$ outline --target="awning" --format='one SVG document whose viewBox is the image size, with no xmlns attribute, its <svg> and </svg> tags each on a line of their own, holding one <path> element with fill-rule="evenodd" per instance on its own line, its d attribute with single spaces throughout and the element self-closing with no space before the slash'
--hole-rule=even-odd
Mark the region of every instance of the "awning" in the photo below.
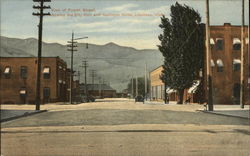
<svg viewBox="0 0 250 156">
<path fill-rule="evenodd" d="M 176 90 L 168 88 L 166 90 L 167 95 L 168 94 L 175 92 L 176 92 Z"/>
<path fill-rule="evenodd" d="M 211 63 L 210 66 L 213 67 L 215 66 L 215 64 L 213 60 L 211 60 L 210 63 Z"/>
<path fill-rule="evenodd" d="M 50 73 L 50 69 L 51 68 L 45 67 L 43 71 L 43 73 Z"/>
<path fill-rule="evenodd" d="M 217 64 L 219 67 L 223 67 L 224 66 L 222 60 L 220 59 L 217 60 Z"/>
<path fill-rule="evenodd" d="M 26 90 L 20 90 L 20 94 L 24 95 L 25 93 L 26 95 Z"/>
<path fill-rule="evenodd" d="M 9 74 L 10 72 L 10 67 L 6 67 L 4 73 L 5 74 Z"/>
<path fill-rule="evenodd" d="M 233 38 L 233 44 L 241 44 L 241 42 L 239 38 Z"/>
<path fill-rule="evenodd" d="M 189 88 L 188 93 L 195 93 L 195 92 L 197 89 L 200 83 L 200 80 L 198 80 L 194 82 L 191 88 Z"/>
<path fill-rule="evenodd" d="M 223 38 L 216 38 L 216 41 L 221 40 L 223 40 Z"/>
<path fill-rule="evenodd" d="M 215 43 L 213 39 L 214 38 L 210 38 L 210 44 L 214 45 Z"/>
<path fill-rule="evenodd" d="M 241 60 L 239 59 L 234 59 L 233 62 L 233 64 L 241 64 Z"/>
</svg>

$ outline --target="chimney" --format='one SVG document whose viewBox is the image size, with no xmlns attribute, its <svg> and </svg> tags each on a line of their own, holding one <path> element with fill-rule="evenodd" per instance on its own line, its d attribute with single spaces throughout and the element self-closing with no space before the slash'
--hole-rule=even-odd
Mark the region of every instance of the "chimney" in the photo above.
<svg viewBox="0 0 250 156">
<path fill-rule="evenodd" d="M 231 23 L 224 23 L 224 26 L 231 26 Z"/>
</svg>

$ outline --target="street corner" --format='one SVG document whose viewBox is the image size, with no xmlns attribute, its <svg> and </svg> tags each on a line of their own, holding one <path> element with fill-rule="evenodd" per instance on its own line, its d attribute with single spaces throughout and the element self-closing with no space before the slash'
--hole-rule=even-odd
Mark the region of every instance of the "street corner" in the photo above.
<svg viewBox="0 0 250 156">
<path fill-rule="evenodd" d="M 45 112 L 49 111 L 47 110 L 13 110 L 5 109 L 1 109 L 1 119 L 0 121 L 1 123 L 16 119 L 29 116 L 32 115 Z"/>
</svg>

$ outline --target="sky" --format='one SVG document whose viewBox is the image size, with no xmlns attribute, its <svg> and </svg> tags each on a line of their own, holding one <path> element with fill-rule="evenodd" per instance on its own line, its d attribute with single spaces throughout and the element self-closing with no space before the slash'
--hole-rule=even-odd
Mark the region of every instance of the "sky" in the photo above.
<svg viewBox="0 0 250 156">
<path fill-rule="evenodd" d="M 124 46 L 133 47 L 137 49 L 157 49 L 157 45 L 159 44 L 158 35 L 163 31 L 159 28 L 160 18 L 163 15 L 170 18 L 170 6 L 174 4 L 177 1 L 169 0 L 73 0 L 69 1 L 63 0 L 52 0 L 52 3 L 44 3 L 51 6 L 51 10 L 47 10 L 54 16 L 45 16 L 43 24 L 43 41 L 48 42 L 56 42 L 62 44 L 67 44 L 67 41 L 71 39 L 71 33 L 74 32 L 76 37 L 87 37 L 89 38 L 78 42 L 86 42 L 94 44 L 103 45 L 112 42 Z M 35 16 L 32 16 L 32 12 L 37 12 L 31 7 L 37 4 L 31 0 L 0 0 L 1 14 L 1 36 L 20 38 L 37 38 L 38 34 L 38 26 L 39 18 Z M 241 0 L 210 0 L 210 25 L 222 25 L 225 23 L 230 23 L 233 25 L 241 25 Z M 188 5 L 200 13 L 203 22 L 205 22 L 205 0 L 190 0 L 186 1 L 182 0 L 179 3 Z M 249 0 L 245 0 L 245 23 L 249 24 Z"/>
</svg>

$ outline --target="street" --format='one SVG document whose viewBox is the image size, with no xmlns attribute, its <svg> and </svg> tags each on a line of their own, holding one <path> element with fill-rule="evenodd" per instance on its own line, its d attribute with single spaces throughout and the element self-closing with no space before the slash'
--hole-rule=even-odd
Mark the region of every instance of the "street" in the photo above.
<svg viewBox="0 0 250 156">
<path fill-rule="evenodd" d="M 203 109 L 202 105 L 193 104 L 183 105 L 161 105 L 137 103 L 128 99 L 103 99 L 93 103 L 86 103 L 74 105 L 64 104 L 52 104 L 42 105 L 40 109 L 46 109 L 49 111 L 38 114 L 2 123 L 1 124 L 1 152 L 3 156 L 43 156 L 47 155 L 56 156 L 66 156 L 70 155 L 89 156 L 152 156 L 176 155 L 191 156 L 198 156 L 202 155 L 207 156 L 213 155 L 218 156 L 249 156 L 250 152 L 249 148 L 250 142 L 250 132 L 249 121 L 245 119 L 209 114 L 197 111 Z M 16 106 L 24 109 L 31 109 L 34 105 L 25 105 L 23 106 Z"/>
</svg>

